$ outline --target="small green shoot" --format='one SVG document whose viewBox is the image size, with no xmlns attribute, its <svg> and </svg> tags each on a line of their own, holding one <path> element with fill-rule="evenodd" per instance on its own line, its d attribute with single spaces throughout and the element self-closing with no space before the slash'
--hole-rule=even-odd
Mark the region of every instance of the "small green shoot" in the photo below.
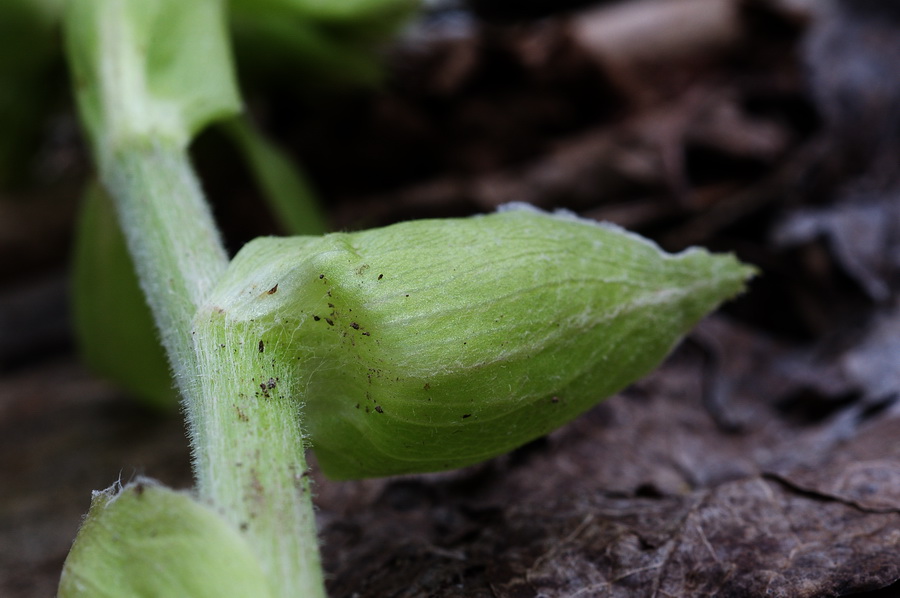
<svg viewBox="0 0 900 598">
<path fill-rule="evenodd" d="M 520 207 L 489 216 L 412 222 L 358 233 L 256 239 L 229 261 L 187 154 L 189 142 L 205 125 L 232 117 L 240 109 L 226 31 L 224 5 L 216 0 L 74 0 L 66 6 L 66 34 L 81 116 L 91 141 L 101 183 L 110 196 L 185 405 L 197 484 L 195 495 L 176 493 L 145 481 L 97 496 L 65 565 L 59 596 L 254 596 L 282 598 L 325 597 L 305 453 L 310 444 L 329 476 L 346 478 L 421 472 L 464 466 L 503 453 L 552 430 L 653 369 L 698 319 L 740 291 L 754 271 L 730 256 L 717 256 L 697 249 L 670 256 L 650 242 L 617 228 Z M 269 148 L 250 143 L 251 160 L 272 161 Z M 309 10 L 335 10 L 311 0 Z"/>
</svg>

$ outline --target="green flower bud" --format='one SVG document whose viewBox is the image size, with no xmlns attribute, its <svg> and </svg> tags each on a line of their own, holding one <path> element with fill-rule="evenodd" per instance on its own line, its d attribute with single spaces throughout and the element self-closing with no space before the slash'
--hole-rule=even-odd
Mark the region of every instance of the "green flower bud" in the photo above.
<svg viewBox="0 0 900 598">
<path fill-rule="evenodd" d="M 90 511 L 81 528 L 64 566 L 58 594 L 59 598 L 137 598 L 151 596 L 165 597 L 222 598 L 269 597 L 268 582 L 258 561 L 239 532 L 212 509 L 194 500 L 190 495 L 165 488 L 150 480 L 139 480 L 118 491 L 116 486 L 103 492 L 95 492 Z"/>
<path fill-rule="evenodd" d="M 252 241 L 238 254 L 202 316 L 215 327 L 239 330 L 247 344 L 277 359 L 298 363 L 304 424 L 325 474 L 340 479 L 441 470 L 471 464 L 505 452 L 549 432 L 653 369 L 701 317 L 740 291 L 754 270 L 728 255 L 716 256 L 696 248 L 672 256 L 638 235 L 564 214 L 546 214 L 533 209 L 509 209 L 493 215 L 461 219 L 414 221 L 368 231 L 319 237 L 267 238 Z"/>
</svg>

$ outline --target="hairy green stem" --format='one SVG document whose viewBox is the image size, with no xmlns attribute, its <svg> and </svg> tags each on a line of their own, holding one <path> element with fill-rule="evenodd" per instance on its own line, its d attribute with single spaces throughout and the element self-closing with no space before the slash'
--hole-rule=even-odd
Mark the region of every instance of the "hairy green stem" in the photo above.
<svg viewBox="0 0 900 598">
<path fill-rule="evenodd" d="M 145 295 L 151 307 L 180 387 L 186 395 L 197 374 L 189 367 L 195 362 L 191 332 L 194 315 L 227 267 L 228 259 L 215 224 L 185 151 L 177 143 L 167 143 L 158 139 L 132 138 L 111 148 L 101 166 L 101 177 L 116 205 L 123 231 Z"/>
<path fill-rule="evenodd" d="M 284 597 L 325 597 L 309 480 L 307 474 L 297 399 L 302 390 L 302 383 L 284 360 L 273 357 L 276 340 L 232 325 L 214 307 L 209 314 L 200 313 L 196 330 L 197 352 L 202 379 L 199 400 L 193 406 L 194 431 L 199 489 L 202 497 L 214 500 L 244 533 L 266 569 L 274 595 Z"/>
<path fill-rule="evenodd" d="M 113 200 L 135 266 L 185 402 L 200 496 L 209 502 L 245 536 L 265 571 L 269 588 L 260 588 L 259 594 L 288 598 L 324 596 L 311 499 L 304 473 L 304 446 L 293 388 L 277 360 L 269 362 L 264 373 L 259 371 L 261 356 L 242 349 L 244 341 L 223 316 L 205 305 L 230 264 L 187 153 L 188 141 L 207 124 L 240 111 L 240 99 L 235 85 L 225 24 L 225 3 L 221 0 L 80 0 L 66 4 L 66 39 L 82 121 L 91 140 L 102 181 Z M 276 401 L 268 384 L 270 379 L 282 385 Z M 251 391 L 254 384 L 262 394 Z"/>
<path fill-rule="evenodd" d="M 305 473 L 304 445 L 290 372 L 277 360 L 265 355 L 264 339 L 246 338 L 216 312 L 198 311 L 229 263 L 215 226 L 185 151 L 176 144 L 135 139 L 112 147 L 101 162 L 102 178 L 114 200 L 146 296 L 151 306 L 186 402 L 199 495 L 217 507 L 247 537 L 267 574 L 273 595 L 284 598 L 325 596 L 311 497 Z"/>
</svg>

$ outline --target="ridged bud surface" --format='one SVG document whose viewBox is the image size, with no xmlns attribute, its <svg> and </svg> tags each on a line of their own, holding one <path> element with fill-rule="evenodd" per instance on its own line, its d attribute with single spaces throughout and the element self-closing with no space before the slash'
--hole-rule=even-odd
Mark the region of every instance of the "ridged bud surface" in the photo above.
<svg viewBox="0 0 900 598">
<path fill-rule="evenodd" d="M 713 255 L 697 248 L 672 256 L 646 240 L 618 228 L 531 209 L 509 209 L 493 215 L 463 219 L 415 221 L 363 232 L 316 237 L 270 238 L 254 240 L 240 252 L 202 315 L 215 325 L 241 330 L 246 343 L 276 358 L 298 363 L 304 425 L 324 471 L 336 479 L 442 470 L 471 464 L 513 449 L 556 428 L 652 370 L 702 316 L 741 291 L 754 270 L 729 255 Z"/>
</svg>

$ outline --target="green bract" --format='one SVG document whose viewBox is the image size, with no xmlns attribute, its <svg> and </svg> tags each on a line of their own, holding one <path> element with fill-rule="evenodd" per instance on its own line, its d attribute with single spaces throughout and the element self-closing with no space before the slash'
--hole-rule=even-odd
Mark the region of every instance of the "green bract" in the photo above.
<svg viewBox="0 0 900 598">
<path fill-rule="evenodd" d="M 170 490 L 144 479 L 129 485 L 117 493 L 115 488 L 95 493 L 91 508 L 65 564 L 58 594 L 59 598 L 126 598 L 157 597 L 224 598 L 269 597 L 268 582 L 258 561 L 239 532 L 217 513 L 186 494 Z"/>
<path fill-rule="evenodd" d="M 729 255 L 715 256 L 697 248 L 671 256 L 648 241 L 620 229 L 567 216 L 517 209 L 470 219 L 416 221 L 358 233 L 254 240 L 238 254 L 197 321 L 198 347 L 224 329 L 243 341 L 244 357 L 264 352 L 266 361 L 296 363 L 296 383 L 303 391 L 303 421 L 324 472 L 337 479 L 441 470 L 467 465 L 504 452 L 550 431 L 652 370 L 700 317 L 740 291 L 753 270 Z M 264 370 L 244 385 L 262 401 L 268 400 Z"/>
</svg>

